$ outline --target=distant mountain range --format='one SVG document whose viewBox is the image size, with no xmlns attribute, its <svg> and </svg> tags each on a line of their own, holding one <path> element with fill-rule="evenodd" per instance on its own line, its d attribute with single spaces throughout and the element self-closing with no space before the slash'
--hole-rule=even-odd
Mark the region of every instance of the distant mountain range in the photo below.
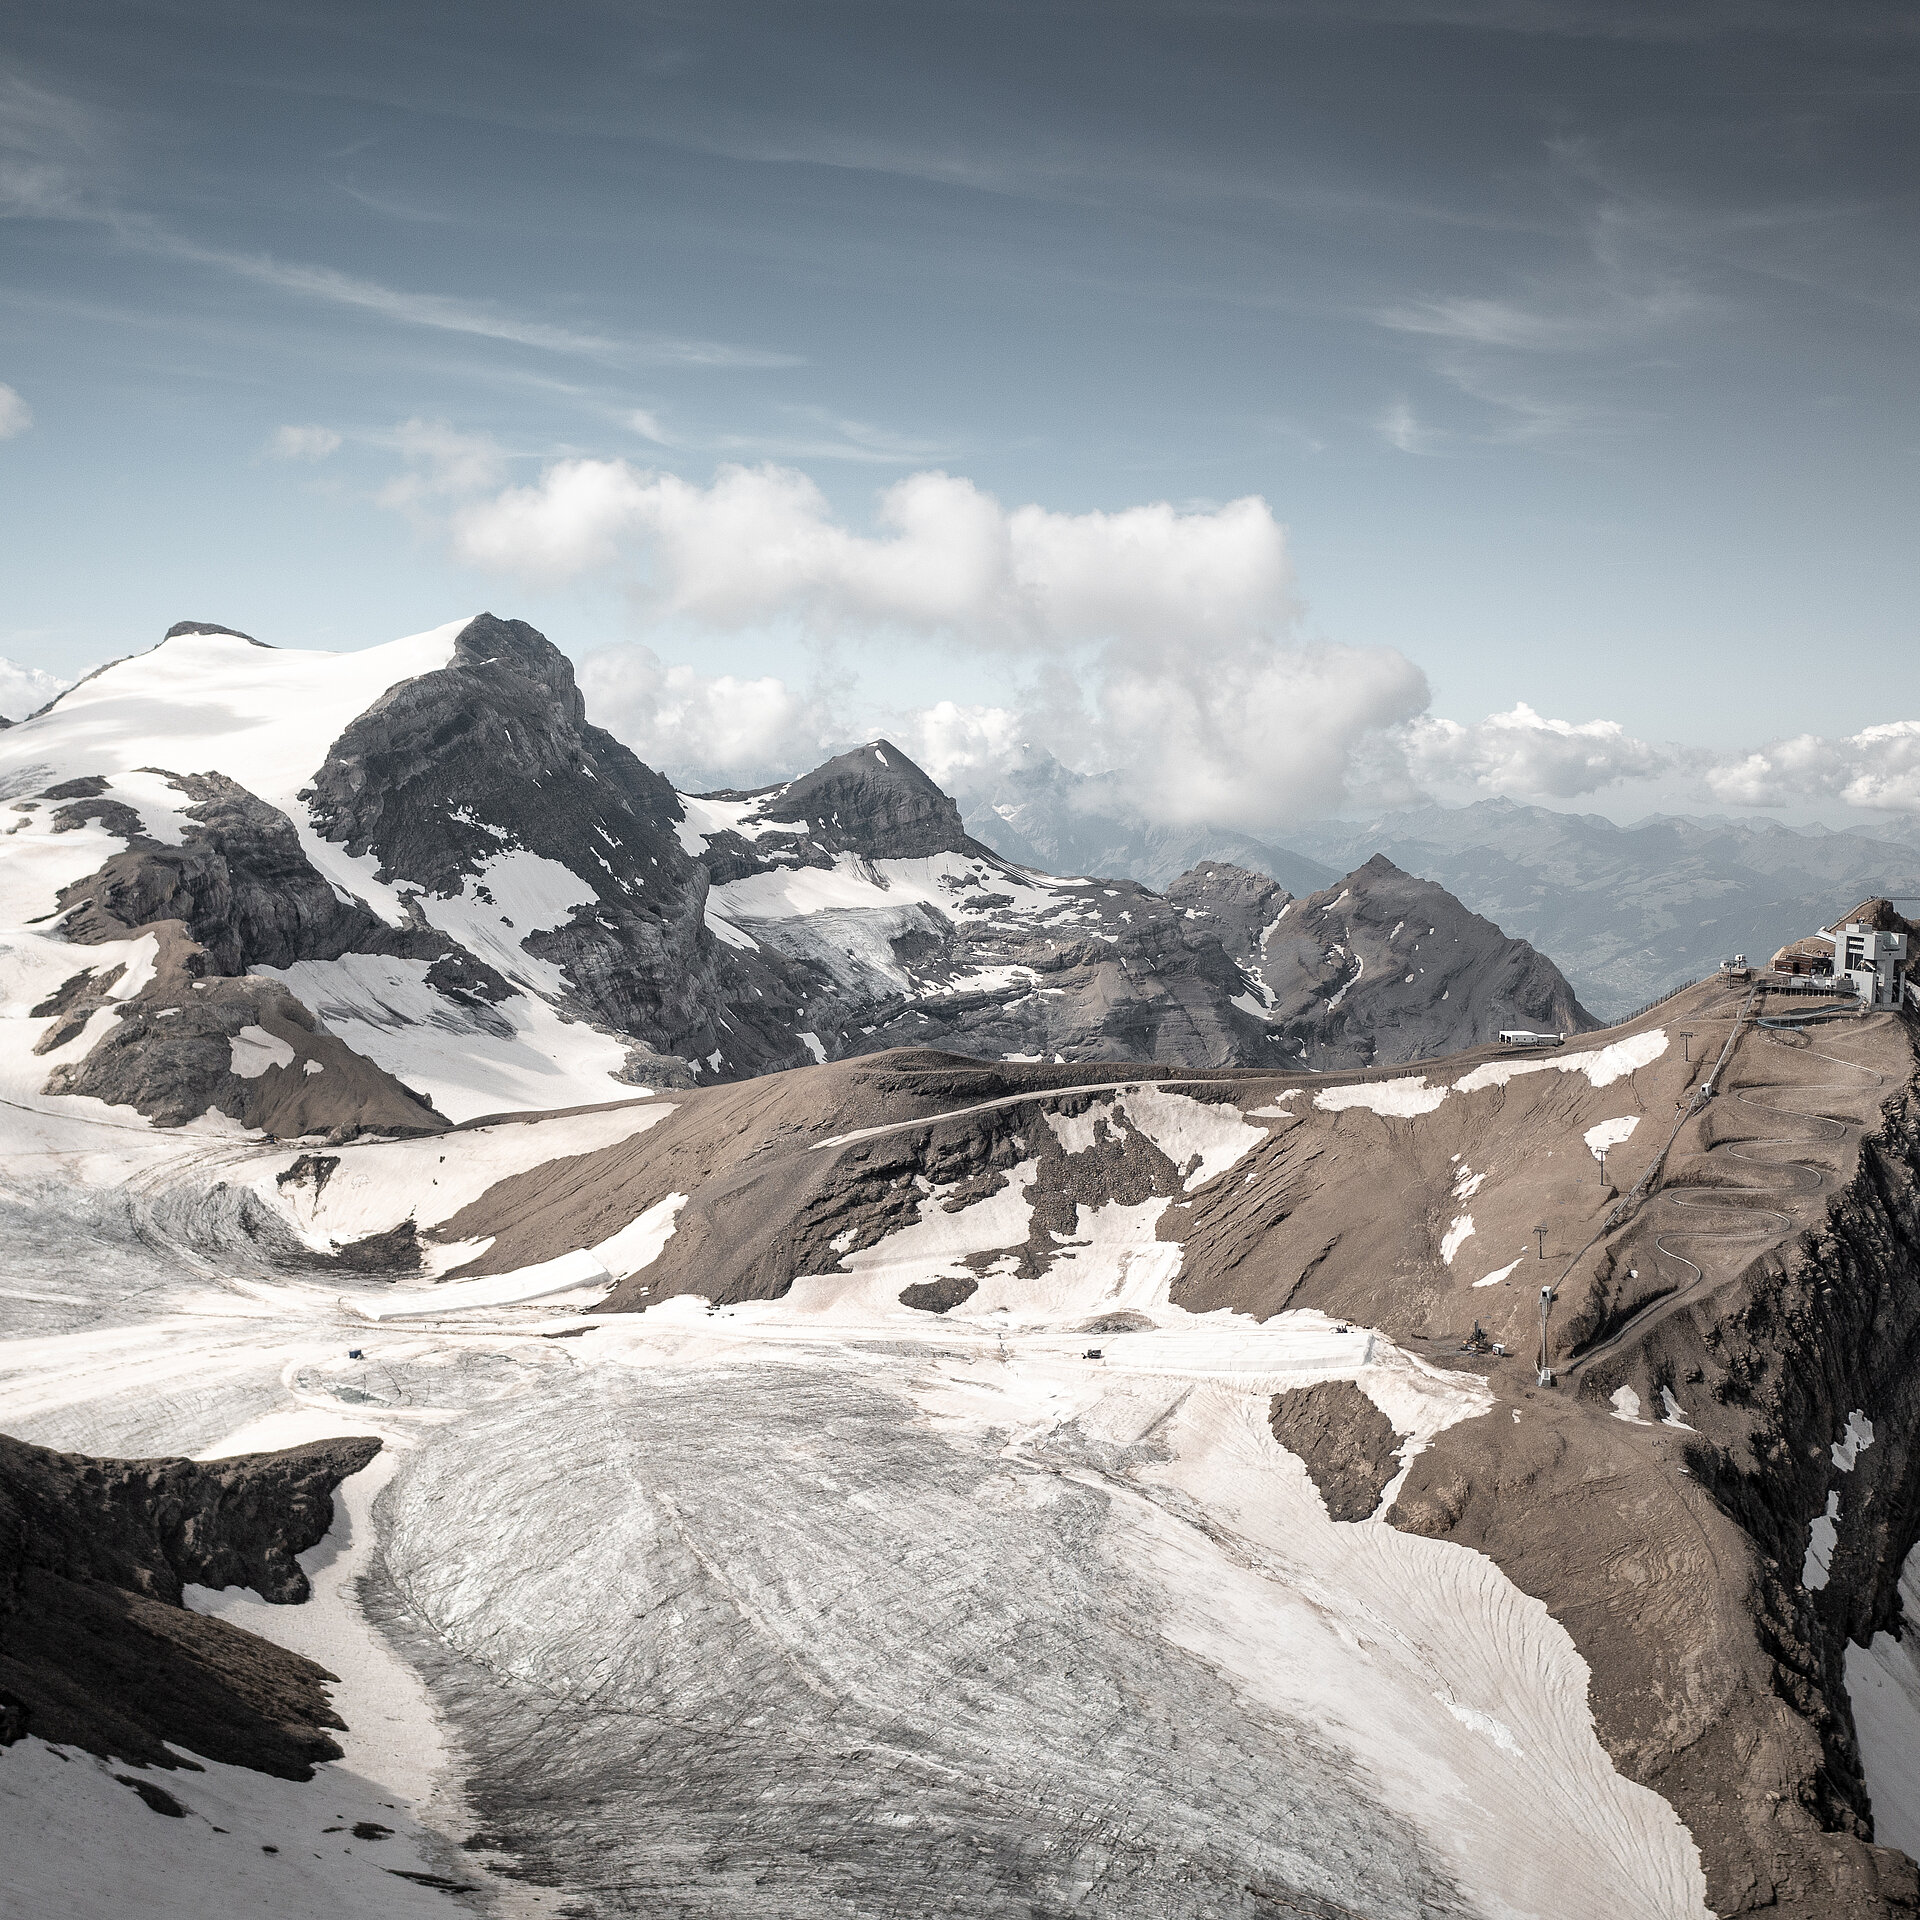
<svg viewBox="0 0 1920 1920">
<path fill-rule="evenodd" d="M 1117 873 L 1159 888 L 1205 859 L 1266 873 L 1296 895 L 1313 893 L 1377 854 L 1443 887 L 1466 907 L 1554 957 L 1588 1007 L 1612 1019 L 1740 952 L 1763 957 L 1868 894 L 1920 895 L 1920 841 L 1912 827 L 1796 831 L 1769 821 L 1654 816 L 1626 828 L 1598 815 L 1568 813 L 1496 799 L 1458 808 L 1433 805 L 1360 820 L 1326 818 L 1293 828 L 1285 848 L 1223 828 L 1153 826 L 1127 800 L 1121 775 L 1078 775 L 1037 750 L 982 791 L 961 796 L 968 831 L 1006 857 L 1066 870 Z"/>
<path fill-rule="evenodd" d="M 1028 747 L 1009 768 L 996 769 L 989 786 L 971 789 L 962 781 L 958 796 L 968 831 L 1008 859 L 1056 873 L 1123 875 L 1158 890 L 1205 859 L 1241 866 L 1269 876 L 1293 894 L 1308 895 L 1338 878 L 1341 869 L 1234 830 L 1207 826 L 1171 826 L 1152 822 L 1126 797 L 1123 776 L 1076 774 L 1042 749 Z"/>
<path fill-rule="evenodd" d="M 1887 832 L 1794 831 L 1773 823 L 1666 817 L 1623 827 L 1603 818 L 1490 800 L 1463 808 L 1426 807 L 1364 822 L 1321 821 L 1297 831 L 1308 852 L 1337 865 L 1353 865 L 1377 852 L 1443 886 L 1474 910 L 1552 954 L 1595 1012 L 1611 1019 L 1740 952 L 1762 959 L 1866 895 L 1920 895 L 1920 845 Z"/>
</svg>

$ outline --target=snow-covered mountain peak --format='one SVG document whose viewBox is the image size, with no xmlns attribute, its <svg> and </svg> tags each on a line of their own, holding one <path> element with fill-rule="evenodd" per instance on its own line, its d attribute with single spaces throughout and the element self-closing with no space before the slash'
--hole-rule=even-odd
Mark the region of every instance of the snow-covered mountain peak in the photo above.
<svg viewBox="0 0 1920 1920">
<path fill-rule="evenodd" d="M 469 621 L 464 620 L 353 653 L 272 648 L 229 630 L 183 622 L 155 648 L 108 665 L 61 694 L 46 711 L 10 730 L 0 749 L 0 782 L 16 768 L 47 768 L 55 779 L 117 776 L 141 768 L 220 772 L 274 805 L 290 803 L 349 723 L 395 685 L 447 666 Z"/>
<path fill-rule="evenodd" d="M 625 1097 L 633 1086 L 728 1079 L 906 1045 L 1011 1059 L 1159 1060 L 1197 1066 L 1276 1062 L 1334 1015 L 1363 1030 L 1380 983 L 1320 978 L 1354 943 L 1322 927 L 1298 1008 L 1279 1008 L 1272 936 L 1289 897 L 1261 874 L 1204 868 L 1171 900 L 1129 880 L 1062 879 L 1007 860 L 968 834 L 956 802 L 889 739 L 875 739 L 781 785 L 685 797 L 588 718 L 568 658 L 531 625 L 484 614 L 353 654 L 268 647 L 239 631 L 182 621 L 155 650 L 107 666 L 0 741 L 0 921 L 17 937 L 0 994 L 22 1021 L 18 1089 L 91 1095 L 173 1123 L 219 1112 L 280 1133 L 369 1124 L 419 1128 L 514 1109 L 584 1106 Z M 1456 993 L 1442 1017 L 1415 1023 L 1423 1050 L 1438 1050 L 1487 1008 Z M 1378 862 L 1326 909 L 1387 887 L 1419 884 Z"/>
</svg>

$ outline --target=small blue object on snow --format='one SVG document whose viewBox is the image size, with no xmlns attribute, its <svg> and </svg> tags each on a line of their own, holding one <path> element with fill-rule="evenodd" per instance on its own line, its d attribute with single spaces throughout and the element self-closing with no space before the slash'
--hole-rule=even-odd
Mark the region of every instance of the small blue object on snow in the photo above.
<svg viewBox="0 0 1920 1920">
<path fill-rule="evenodd" d="M 363 1357 L 363 1350 L 359 1349 L 350 1349 L 347 1356 L 349 1359 L 358 1360 Z"/>
</svg>

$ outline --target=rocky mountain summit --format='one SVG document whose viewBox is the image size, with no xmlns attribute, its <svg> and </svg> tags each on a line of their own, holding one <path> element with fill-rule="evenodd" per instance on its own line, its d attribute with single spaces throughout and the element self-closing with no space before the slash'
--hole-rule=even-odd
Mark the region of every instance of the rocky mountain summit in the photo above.
<svg viewBox="0 0 1920 1920">
<path fill-rule="evenodd" d="M 882 740 L 843 755 L 792 784 L 755 793 L 686 797 L 687 833 L 713 879 L 706 920 L 721 940 L 778 960 L 807 994 L 803 1038 L 825 1059 L 924 1044 L 994 1059 L 1160 1059 L 1198 1066 L 1253 1062 L 1276 1044 L 1244 1002 L 1247 983 L 1213 931 L 1136 882 L 1059 878 L 1015 866 L 967 835 L 955 803 L 892 743 Z"/>
<path fill-rule="evenodd" d="M 684 796 L 587 717 L 566 656 L 526 624 L 485 615 L 355 654 L 287 652 L 210 623 L 181 622 L 155 651 L 101 668 L 0 742 L 0 921 L 17 932 L 7 962 L 45 1084 L 178 1126 L 212 1110 L 271 1133 L 434 1128 L 493 1112 L 596 1104 L 640 1087 L 728 1080 L 910 1044 L 1015 1061 L 1157 1060 L 1189 1067 L 1387 1063 L 1470 1043 L 1504 1024 L 1588 1024 L 1552 965 L 1423 883 L 1375 866 L 1297 907 L 1273 878 L 1208 861 L 1160 894 L 1133 880 L 1056 876 L 1015 864 L 970 835 L 958 805 L 889 741 L 874 741 L 776 788 Z"/>
<path fill-rule="evenodd" d="M 1574 1034 L 1600 1025 L 1580 1004 L 1559 968 L 1524 941 L 1510 939 L 1439 886 L 1407 874 L 1379 854 L 1338 883 L 1297 902 L 1258 875 L 1208 862 L 1168 887 L 1169 902 L 1212 918 L 1226 948 L 1247 973 L 1289 1065 L 1325 1071 L 1414 1061 L 1494 1040 L 1504 1028 Z"/>
</svg>

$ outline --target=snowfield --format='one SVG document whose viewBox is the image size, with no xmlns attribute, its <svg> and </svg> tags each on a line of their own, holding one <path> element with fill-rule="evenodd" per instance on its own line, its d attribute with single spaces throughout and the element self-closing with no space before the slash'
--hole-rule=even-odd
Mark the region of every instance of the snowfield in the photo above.
<svg viewBox="0 0 1920 1920">
<path fill-rule="evenodd" d="M 95 774 L 110 776 L 109 795 L 132 806 L 154 837 L 180 845 L 184 832 L 182 797 L 155 769 L 187 773 L 216 769 L 289 816 L 308 860 L 338 888 L 358 896 L 395 926 L 406 918 L 397 894 L 376 878 L 378 862 L 319 836 L 299 795 L 346 727 L 393 686 L 448 665 L 465 617 L 425 633 L 354 652 L 337 653 L 261 647 L 231 635 L 187 634 L 119 663 L 66 691 L 50 714 L 0 736 L 0 793 L 27 792 L 62 779 Z M 121 841 L 96 829 L 85 829 L 119 851 Z M 77 879 L 101 863 L 98 856 L 67 877 Z"/>
<path fill-rule="evenodd" d="M 192 1817 L 162 1820 L 84 1755 L 61 1761 L 30 1739 L 0 1753 L 12 1882 L 47 1912 L 159 1916 L 486 1911 L 778 1916 L 922 1910 L 929 1885 L 963 1913 L 1263 1914 L 1288 1901 L 1380 1916 L 1704 1914 L 1699 1859 L 1671 1807 L 1614 1771 L 1593 1732 L 1585 1667 L 1564 1630 L 1480 1554 L 1369 1522 L 1338 1524 L 1266 1422 L 1272 1392 L 1321 1380 L 1354 1380 L 1417 1448 L 1491 1404 L 1481 1384 L 1316 1313 L 1189 1315 L 1168 1301 L 1183 1250 L 1154 1233 L 1166 1200 L 1087 1207 L 1039 1280 L 990 1269 L 972 1300 L 938 1320 L 901 1306 L 897 1292 L 1025 1232 L 1028 1174 L 952 1214 L 929 1192 L 909 1225 L 774 1299 L 719 1310 L 683 1295 L 641 1314 L 583 1313 L 521 1276 L 400 1286 L 297 1270 L 292 1252 L 388 1225 L 402 1207 L 446 1221 L 488 1181 L 632 1137 L 669 1109 L 637 1106 L 344 1150 L 320 1194 L 277 1182 L 296 1156 L 234 1135 L 114 1138 L 110 1115 L 62 1113 L 17 1160 L 5 1248 L 0 1426 L 38 1444 L 120 1455 L 228 1453 L 338 1432 L 378 1432 L 388 1447 L 347 1489 L 306 1608 L 273 1608 L 238 1590 L 190 1597 L 341 1672 L 346 1754 L 305 1787 L 223 1769 L 165 1777 Z M 1154 1138 L 1193 1184 L 1227 1176 L 1268 1131 L 1232 1107 L 1126 1087 L 1097 1112 Z M 669 1195 L 553 1278 L 588 1289 L 659 1256 L 686 1196 Z M 1088 1358 L 1087 1317 L 1125 1307 L 1144 1322 Z M 283 1222 L 287 1249 L 226 1227 L 242 1202 Z M 508 1834 L 524 1881 L 455 1841 Z M 438 1292 L 447 1310 L 403 1325 L 366 1314 Z M 1092 1146 L 1091 1117 L 1048 1121 L 1069 1152 Z M 393 1876 L 416 1865 L 476 1890 L 448 1895 Z M 395 1833 L 376 1843 L 322 1830 L 373 1817 Z"/>
</svg>

